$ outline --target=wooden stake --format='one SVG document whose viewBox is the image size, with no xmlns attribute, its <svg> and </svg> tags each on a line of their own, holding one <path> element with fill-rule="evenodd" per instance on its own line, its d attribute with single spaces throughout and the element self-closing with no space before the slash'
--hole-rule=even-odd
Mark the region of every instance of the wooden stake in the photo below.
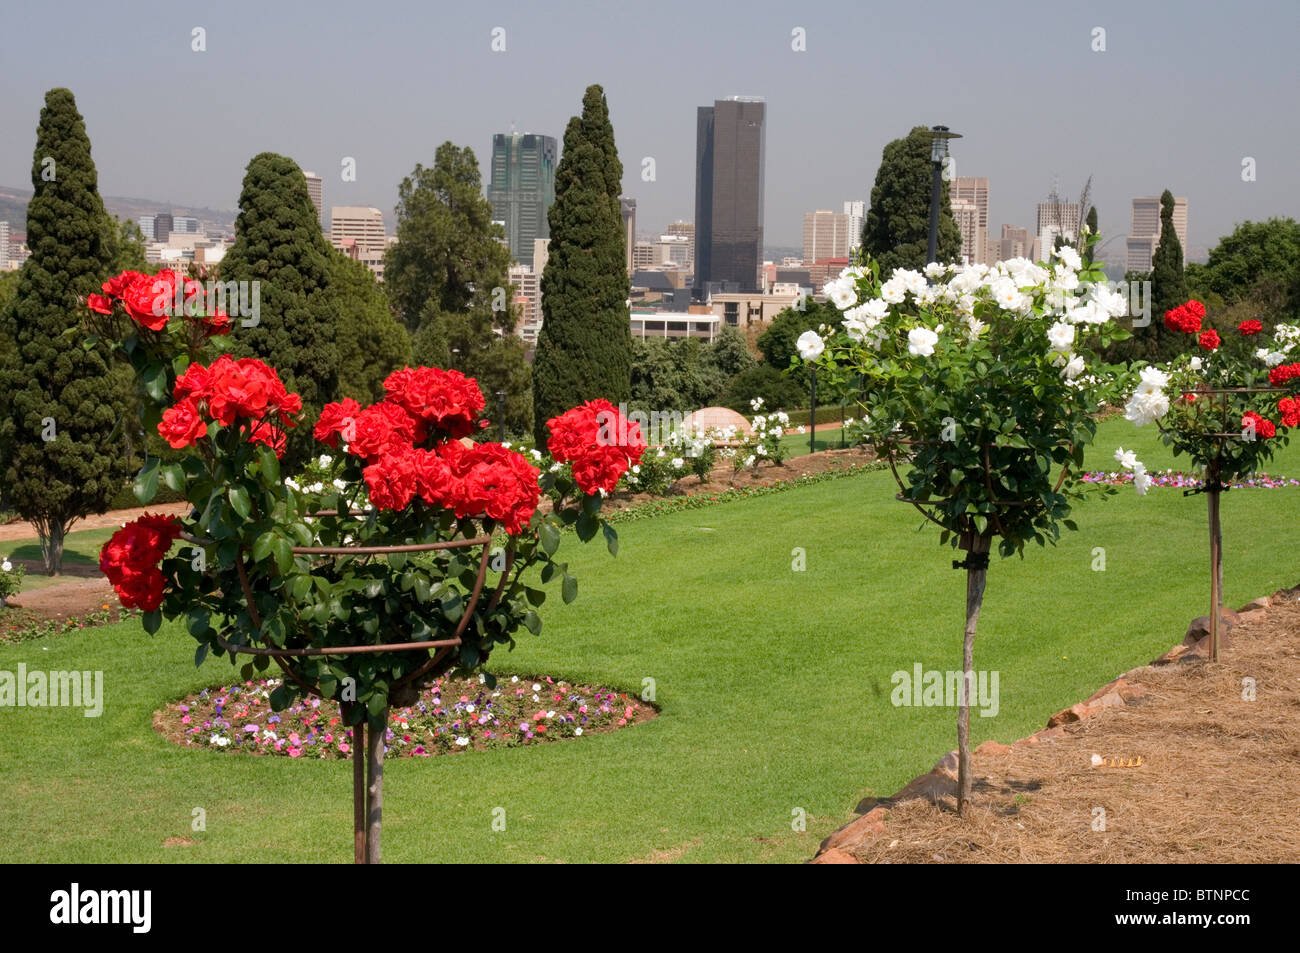
<svg viewBox="0 0 1300 953">
<path fill-rule="evenodd" d="M 970 696 L 973 680 L 973 645 L 986 582 L 987 569 L 981 564 L 979 568 L 967 567 L 967 599 L 963 649 L 963 671 L 958 723 L 958 746 L 959 758 L 957 804 L 959 814 L 965 817 L 968 813 L 972 780 L 969 747 Z M 963 538 L 961 545 L 970 555 L 989 554 L 991 538 L 986 535 L 976 535 L 972 533 Z"/>
</svg>

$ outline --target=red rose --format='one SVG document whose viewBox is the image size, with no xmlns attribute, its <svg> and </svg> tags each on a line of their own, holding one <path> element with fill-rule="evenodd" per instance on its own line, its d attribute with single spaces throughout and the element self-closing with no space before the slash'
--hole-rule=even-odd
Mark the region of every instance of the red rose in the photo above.
<svg viewBox="0 0 1300 953">
<path fill-rule="evenodd" d="M 187 368 L 176 380 L 173 393 L 175 398 L 179 400 L 192 396 L 197 400 L 205 400 L 209 395 L 211 384 L 211 375 L 208 368 L 198 363 L 192 363 Z"/>
<path fill-rule="evenodd" d="M 1290 397 L 1285 397 L 1280 399 L 1277 406 L 1280 414 L 1283 426 L 1290 428 L 1300 426 L 1300 401 Z"/>
<path fill-rule="evenodd" d="M 474 432 L 476 419 L 485 406 L 485 401 L 477 382 L 458 371 L 426 367 L 406 367 L 389 375 L 384 384 L 387 400 L 400 406 L 413 418 L 426 424 L 427 429 L 455 438 L 469 435 Z"/>
<path fill-rule="evenodd" d="M 163 437 L 173 449 L 180 449 L 192 445 L 207 434 L 207 424 L 200 412 L 197 400 L 191 397 L 183 400 L 163 412 L 162 419 L 157 428 L 159 435 Z"/>
<path fill-rule="evenodd" d="M 384 401 L 367 408 L 357 415 L 354 422 L 355 439 L 348 442 L 347 452 L 372 462 L 382 455 L 398 448 L 408 449 L 424 438 L 421 429 L 416 421 L 398 405 Z"/>
<path fill-rule="evenodd" d="M 177 279 L 175 273 L 165 269 L 156 275 L 138 275 L 121 291 L 121 298 L 129 316 L 138 324 L 153 331 L 161 331 L 166 325 L 172 311 Z"/>
<path fill-rule="evenodd" d="M 1205 316 L 1206 310 L 1203 304 L 1199 301 L 1194 299 L 1187 302 L 1182 306 L 1186 309 L 1187 313 L 1199 321 Z"/>
<path fill-rule="evenodd" d="M 1199 346 L 1203 349 L 1212 351 L 1220 347 L 1221 341 L 1216 331 L 1212 329 L 1207 329 L 1200 334 L 1198 338 Z"/>
<path fill-rule="evenodd" d="M 263 421 L 254 424 L 248 438 L 249 442 L 268 446 L 272 449 L 278 459 L 283 458 L 287 445 L 287 436 L 283 430 L 268 422 Z"/>
<path fill-rule="evenodd" d="M 1262 331 L 1262 324 L 1259 320 L 1249 319 L 1240 323 L 1238 327 L 1239 332 L 1244 336 L 1254 336 Z"/>
<path fill-rule="evenodd" d="M 110 315 L 112 312 L 113 303 L 111 298 L 106 295 L 88 294 L 86 301 L 87 305 L 91 310 L 104 315 Z"/>
<path fill-rule="evenodd" d="M 313 432 L 314 438 L 332 448 L 337 448 L 340 435 L 347 443 L 349 435 L 355 440 L 354 422 L 361 412 L 361 406 L 349 397 L 340 402 L 326 404 L 322 410 Z"/>
<path fill-rule="evenodd" d="M 146 514 L 116 532 L 100 551 L 100 567 L 117 592 L 124 607 L 152 611 L 158 607 L 163 594 L 164 580 L 157 566 L 181 532 L 181 522 L 171 517 L 154 514 Z"/>
<path fill-rule="evenodd" d="M 629 421 L 606 400 L 593 400 L 547 422 L 552 434 L 547 445 L 553 457 L 559 462 L 570 462 L 575 480 L 584 493 L 611 492 L 624 472 L 640 459 L 646 447 L 637 423 Z"/>
<path fill-rule="evenodd" d="M 1281 365 L 1270 370 L 1269 375 L 1270 383 L 1276 386 L 1281 386 L 1291 379 L 1300 377 L 1300 363 L 1294 363 L 1287 365 Z"/>
<path fill-rule="evenodd" d="M 217 311 L 212 314 L 204 316 L 201 320 L 205 337 L 219 336 L 229 334 L 232 329 L 232 323 L 228 315 L 223 312 Z"/>
<path fill-rule="evenodd" d="M 1252 411 L 1246 411 L 1242 418 L 1243 431 L 1253 430 L 1256 436 L 1262 439 L 1272 438 L 1276 432 L 1275 425 L 1269 420 Z"/>
<path fill-rule="evenodd" d="M 1165 317 L 1165 325 L 1168 329 L 1184 333 L 1198 333 L 1201 329 L 1201 317 L 1195 315 L 1189 311 L 1187 305 L 1181 305 L 1166 312 Z"/>
<path fill-rule="evenodd" d="M 380 510 L 401 510 L 407 507 L 418 490 L 418 472 L 413 449 L 398 446 L 381 456 L 363 469 L 363 475 L 369 491 L 371 502 Z"/>
<path fill-rule="evenodd" d="M 452 506 L 458 518 L 485 516 L 502 524 L 508 534 L 517 536 L 528 523 L 536 509 L 540 496 L 538 473 L 522 455 L 497 443 L 476 444 L 467 448 L 455 441 L 439 447 L 439 451 L 456 481 L 452 490 Z"/>
<path fill-rule="evenodd" d="M 114 587 L 120 602 L 124 608 L 137 608 L 143 611 L 155 611 L 161 603 L 164 591 L 165 581 L 162 572 L 156 567 L 151 566 L 141 571 L 130 571 L 124 574 Z"/>
<path fill-rule="evenodd" d="M 137 271 L 127 270 L 103 283 L 101 287 L 103 292 L 110 298 L 120 298 L 127 287 L 128 287 L 138 279 L 148 277 Z"/>
</svg>

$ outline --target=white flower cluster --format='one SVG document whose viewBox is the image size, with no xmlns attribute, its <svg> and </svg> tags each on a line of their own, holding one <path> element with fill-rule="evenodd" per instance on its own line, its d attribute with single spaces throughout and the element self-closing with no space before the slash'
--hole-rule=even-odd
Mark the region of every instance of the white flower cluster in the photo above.
<svg viewBox="0 0 1300 953">
<path fill-rule="evenodd" d="M 1168 374 L 1156 367 L 1151 366 L 1141 369 L 1139 384 L 1126 405 L 1125 416 L 1137 426 L 1141 426 L 1160 418 L 1168 412 L 1170 405 L 1169 397 L 1163 392 L 1169 381 Z"/>
<path fill-rule="evenodd" d="M 1139 495 L 1145 495 L 1152 484 L 1152 479 L 1147 472 L 1145 465 L 1138 460 L 1134 451 L 1126 451 L 1121 447 L 1116 450 L 1114 457 L 1123 469 L 1132 471 L 1134 475 L 1134 486 Z"/>
<path fill-rule="evenodd" d="M 1277 325 L 1273 337 L 1275 347 L 1271 349 L 1267 348 L 1259 348 L 1256 352 L 1256 357 L 1262 361 L 1270 368 L 1282 364 L 1300 341 L 1300 326 L 1288 325 Z"/>
</svg>

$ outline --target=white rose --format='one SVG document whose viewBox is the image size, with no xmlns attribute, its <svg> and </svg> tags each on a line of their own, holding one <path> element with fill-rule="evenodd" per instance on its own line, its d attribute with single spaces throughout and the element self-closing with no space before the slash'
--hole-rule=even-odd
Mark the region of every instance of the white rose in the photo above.
<svg viewBox="0 0 1300 953">
<path fill-rule="evenodd" d="M 857 296 L 856 289 L 852 280 L 840 278 L 827 283 L 823 290 L 825 294 L 835 305 L 838 309 L 843 310 L 853 306 L 857 303 Z"/>
<path fill-rule="evenodd" d="M 814 331 L 809 330 L 800 335 L 796 343 L 800 356 L 806 361 L 813 361 L 825 351 L 825 344 L 822 338 Z"/>
<path fill-rule="evenodd" d="M 1073 380 L 1079 376 L 1084 371 L 1085 367 L 1083 358 L 1079 355 L 1075 354 L 1071 354 L 1069 359 L 1062 371 L 1062 377 L 1068 380 Z"/>
<path fill-rule="evenodd" d="M 1054 256 L 1058 258 L 1065 266 L 1073 271 L 1079 270 L 1082 266 L 1082 261 L 1076 249 L 1068 245 L 1064 245 L 1053 252 Z"/>
<path fill-rule="evenodd" d="M 1191 370 L 1196 371 L 1202 370 L 1203 366 L 1203 360 L 1199 357 L 1194 356 L 1190 360 L 1189 365 Z"/>
<path fill-rule="evenodd" d="M 1127 451 L 1120 447 L 1115 452 L 1114 457 L 1123 469 L 1132 469 L 1138 464 L 1135 451 Z"/>
<path fill-rule="evenodd" d="M 934 347 L 938 340 L 938 335 L 933 331 L 927 328 L 916 328 L 909 331 L 908 339 L 909 343 L 908 349 L 911 354 L 918 356 L 932 356 L 934 352 Z"/>
<path fill-rule="evenodd" d="M 1067 322 L 1057 322 L 1050 327 L 1047 334 L 1048 340 L 1053 351 L 1060 353 L 1067 353 L 1073 344 L 1075 336 L 1075 327 Z"/>
<path fill-rule="evenodd" d="M 11 562 L 6 558 L 0 565 L 0 571 L 8 572 L 12 571 L 12 566 Z"/>
</svg>

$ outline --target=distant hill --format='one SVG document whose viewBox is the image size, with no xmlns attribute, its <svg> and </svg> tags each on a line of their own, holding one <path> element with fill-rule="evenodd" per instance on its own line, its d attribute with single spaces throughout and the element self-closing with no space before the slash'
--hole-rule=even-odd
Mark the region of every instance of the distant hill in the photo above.
<svg viewBox="0 0 1300 953">
<path fill-rule="evenodd" d="M 226 210 L 186 206 L 138 198 L 104 196 L 105 207 L 110 214 L 120 219 L 137 220 L 140 216 L 170 211 L 174 214 L 194 217 L 232 232 L 237 213 L 232 210 Z M 13 232 L 25 233 L 27 206 L 33 194 L 31 189 L 24 189 L 0 185 L 0 221 L 8 221 Z"/>
</svg>

